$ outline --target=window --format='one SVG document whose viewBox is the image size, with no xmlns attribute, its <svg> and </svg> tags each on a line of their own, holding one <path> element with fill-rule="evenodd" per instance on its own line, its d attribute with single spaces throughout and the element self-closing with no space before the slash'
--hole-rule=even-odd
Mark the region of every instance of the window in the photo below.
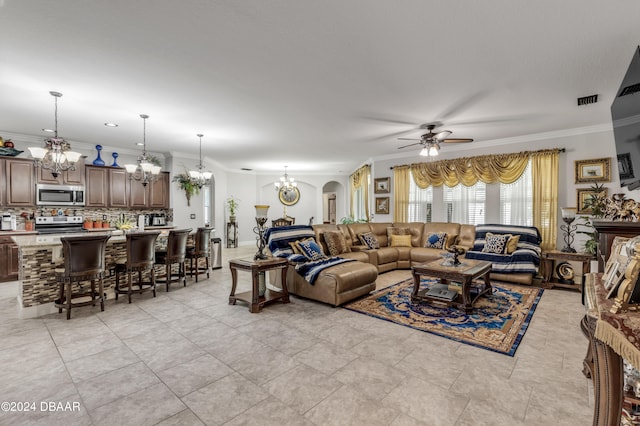
<svg viewBox="0 0 640 426">
<path fill-rule="evenodd" d="M 528 226 L 533 226 L 533 187 L 530 160 L 526 169 L 518 180 L 511 184 L 500 184 L 500 219 L 502 224 Z"/>
<path fill-rule="evenodd" d="M 353 219 L 357 221 L 363 219 L 367 219 L 366 210 L 365 211 L 364 189 L 363 185 L 354 191 L 353 196 L 353 212 L 354 216 Z"/>
<path fill-rule="evenodd" d="M 208 226 L 213 226 L 213 214 L 212 207 L 213 203 L 211 201 L 213 197 L 213 187 L 210 185 L 204 185 L 201 190 L 203 195 L 203 212 L 204 224 Z"/>
<path fill-rule="evenodd" d="M 452 188 L 444 186 L 443 191 L 443 198 L 447 222 L 470 224 L 477 225 L 485 222 L 486 184 L 480 181 L 473 186 L 469 187 L 460 184 Z"/>
<path fill-rule="evenodd" d="M 432 217 L 433 189 L 432 185 L 425 189 L 423 189 L 417 186 L 412 177 L 409 180 L 409 200 L 407 221 L 412 222 L 432 222 Z"/>
</svg>

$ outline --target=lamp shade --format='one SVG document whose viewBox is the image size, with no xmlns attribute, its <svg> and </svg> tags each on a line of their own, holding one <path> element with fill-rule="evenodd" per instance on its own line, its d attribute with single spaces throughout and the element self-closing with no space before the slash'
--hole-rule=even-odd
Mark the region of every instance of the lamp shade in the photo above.
<svg viewBox="0 0 640 426">
<path fill-rule="evenodd" d="M 47 153 L 47 149 L 40 147 L 30 147 L 28 148 L 33 158 L 38 159 L 40 160 L 44 158 Z"/>
<path fill-rule="evenodd" d="M 419 155 L 422 156 L 429 156 L 429 149 L 426 147 L 425 147 L 420 151 Z"/>
<path fill-rule="evenodd" d="M 68 161 L 72 163 L 76 163 L 80 158 L 81 157 L 81 153 L 76 152 L 72 151 L 66 151 L 65 153 L 67 160 Z"/>
<path fill-rule="evenodd" d="M 256 217 L 262 218 L 266 218 L 268 214 L 269 205 L 255 205 L 256 213 Z"/>
<path fill-rule="evenodd" d="M 573 207 L 562 207 L 561 210 L 561 214 L 563 218 L 565 218 L 570 219 L 575 218 L 577 209 Z"/>
</svg>

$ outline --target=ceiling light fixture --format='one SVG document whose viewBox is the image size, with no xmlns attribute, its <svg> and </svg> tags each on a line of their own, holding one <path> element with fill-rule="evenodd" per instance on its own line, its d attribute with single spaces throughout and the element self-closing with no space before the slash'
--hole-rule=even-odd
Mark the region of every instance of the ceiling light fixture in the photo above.
<svg viewBox="0 0 640 426">
<path fill-rule="evenodd" d="M 283 189 L 291 191 L 295 187 L 297 187 L 297 182 L 295 182 L 294 178 L 290 178 L 287 173 L 287 166 L 285 166 L 285 171 L 284 175 L 280 177 L 279 181 L 275 182 L 274 183 L 276 191 L 280 191 L 282 187 Z"/>
<path fill-rule="evenodd" d="M 423 146 L 422 150 L 420 151 L 419 155 L 429 157 L 434 157 L 439 155 L 439 152 L 440 146 L 438 142 L 434 140 L 435 141 L 426 141 Z"/>
<path fill-rule="evenodd" d="M 156 179 L 161 170 L 161 167 L 153 164 L 146 151 L 146 120 L 150 117 L 144 113 L 139 116 L 143 119 L 143 148 L 142 155 L 138 157 L 137 162 L 139 164 L 125 164 L 126 171 L 129 173 L 129 179 L 134 179 L 140 181 L 144 187 L 145 186 Z"/>
<path fill-rule="evenodd" d="M 107 127 L 118 127 L 118 124 L 114 123 L 110 123 L 108 122 L 103 124 Z"/>
<path fill-rule="evenodd" d="M 69 143 L 62 138 L 58 137 L 57 112 L 57 101 L 59 97 L 62 97 L 62 93 L 50 91 L 50 95 L 54 97 L 55 106 L 54 121 L 55 127 L 53 131 L 54 137 L 45 139 L 45 147 L 28 147 L 32 156 L 36 161 L 36 165 L 44 169 L 49 169 L 55 178 L 63 171 L 70 170 L 75 170 L 75 163 L 81 158 L 81 153 L 70 151 L 71 147 Z"/>
<path fill-rule="evenodd" d="M 212 175 L 212 173 L 208 171 L 203 172 L 202 155 L 202 140 L 203 134 L 197 134 L 198 138 L 199 136 L 200 144 L 199 159 L 198 170 L 193 170 L 189 172 L 190 177 L 194 180 L 196 184 L 200 189 L 204 186 L 209 185 Z"/>
</svg>

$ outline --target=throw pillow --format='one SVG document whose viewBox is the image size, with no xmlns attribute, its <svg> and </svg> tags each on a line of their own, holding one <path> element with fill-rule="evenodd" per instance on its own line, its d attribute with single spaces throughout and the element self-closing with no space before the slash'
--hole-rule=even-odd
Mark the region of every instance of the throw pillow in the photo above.
<svg viewBox="0 0 640 426">
<path fill-rule="evenodd" d="M 502 254 L 506 253 L 505 252 L 508 239 L 513 235 L 509 234 L 495 234 L 487 232 L 485 236 L 485 244 L 481 252 L 489 253 Z"/>
<path fill-rule="evenodd" d="M 426 248 L 443 249 L 445 248 L 445 244 L 447 237 L 447 233 L 443 232 L 438 233 L 432 233 L 428 234 L 424 247 Z"/>
<path fill-rule="evenodd" d="M 411 235 L 396 235 L 392 234 L 391 237 L 391 247 L 411 247 Z"/>
<path fill-rule="evenodd" d="M 313 261 L 322 259 L 326 258 L 325 254 L 323 253 L 322 248 L 318 245 L 314 239 L 307 239 L 309 240 L 298 241 L 298 247 L 302 255 L 304 255 L 308 259 Z"/>
<path fill-rule="evenodd" d="M 362 244 L 366 246 L 370 249 L 376 249 L 380 248 L 379 242 L 378 241 L 375 235 L 371 232 L 365 232 L 367 233 L 358 234 L 358 237 Z"/>
<path fill-rule="evenodd" d="M 517 248 L 517 247 L 519 241 L 520 235 L 513 235 L 508 239 L 507 244 L 506 254 L 512 254 Z"/>
<path fill-rule="evenodd" d="M 330 255 L 335 256 L 344 253 L 350 252 L 350 249 L 347 244 L 346 239 L 343 233 L 339 231 L 335 232 L 327 232 L 323 233 L 324 239 L 328 249 Z"/>
</svg>

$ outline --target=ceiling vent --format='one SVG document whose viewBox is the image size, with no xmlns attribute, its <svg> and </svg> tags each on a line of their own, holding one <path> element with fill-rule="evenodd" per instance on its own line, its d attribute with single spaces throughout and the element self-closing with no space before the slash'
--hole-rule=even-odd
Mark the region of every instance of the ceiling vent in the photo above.
<svg viewBox="0 0 640 426">
<path fill-rule="evenodd" d="M 253 169 L 249 168 L 242 168 L 239 170 L 246 171 L 253 171 Z"/>
<path fill-rule="evenodd" d="M 624 88 L 620 93 L 618 97 L 634 94 L 640 91 L 640 83 L 636 83 L 638 84 L 631 85 Z"/>
<path fill-rule="evenodd" d="M 596 93 L 595 95 L 585 96 L 587 97 L 582 97 L 577 99 L 577 105 L 580 106 L 596 103 L 598 99 L 598 95 Z"/>
</svg>

